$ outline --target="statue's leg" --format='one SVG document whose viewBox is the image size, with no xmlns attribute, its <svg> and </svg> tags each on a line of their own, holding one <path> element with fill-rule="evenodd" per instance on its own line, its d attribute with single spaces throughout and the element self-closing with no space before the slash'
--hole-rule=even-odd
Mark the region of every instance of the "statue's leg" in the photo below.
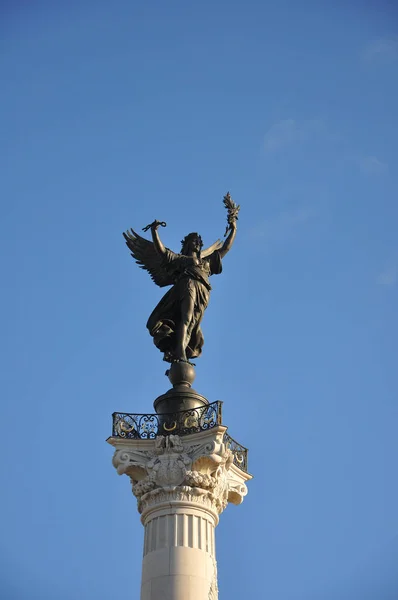
<svg viewBox="0 0 398 600">
<path fill-rule="evenodd" d="M 180 323 L 176 331 L 176 350 L 175 354 L 177 359 L 187 361 L 186 350 L 189 341 L 188 336 L 188 330 L 193 318 L 194 310 L 194 299 L 188 294 L 182 298 L 181 307 L 181 314 Z"/>
</svg>

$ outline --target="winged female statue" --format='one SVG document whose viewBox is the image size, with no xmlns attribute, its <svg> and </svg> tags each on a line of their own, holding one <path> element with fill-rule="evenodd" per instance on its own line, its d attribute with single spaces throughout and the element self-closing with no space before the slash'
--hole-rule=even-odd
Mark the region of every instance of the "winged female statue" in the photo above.
<svg viewBox="0 0 398 600">
<path fill-rule="evenodd" d="M 197 232 L 189 233 L 182 241 L 181 253 L 177 254 L 164 246 L 159 236 L 158 228 L 167 224 L 156 220 L 142 230 L 151 230 L 152 242 L 142 237 L 132 229 L 123 233 L 126 243 L 138 265 L 148 271 L 153 281 L 160 287 L 172 286 L 159 302 L 148 319 L 147 326 L 155 344 L 164 355 L 164 360 L 168 362 L 186 362 L 201 355 L 204 340 L 200 325 L 205 310 L 208 305 L 211 287 L 209 281 L 209 276 L 221 273 L 223 258 L 231 248 L 236 235 L 238 213 L 240 207 L 235 204 L 228 193 L 224 198 L 224 203 L 228 211 L 228 221 L 225 242 L 218 241 L 204 251 L 201 237 Z"/>
</svg>

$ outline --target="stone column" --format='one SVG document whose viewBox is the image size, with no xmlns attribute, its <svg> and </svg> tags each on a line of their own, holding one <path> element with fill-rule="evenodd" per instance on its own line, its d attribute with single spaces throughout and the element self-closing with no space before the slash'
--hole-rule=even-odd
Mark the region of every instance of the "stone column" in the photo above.
<svg viewBox="0 0 398 600">
<path fill-rule="evenodd" d="M 109 438 L 109 442 L 116 448 L 112 463 L 120 474 L 127 474 L 131 480 L 133 493 L 137 499 L 142 522 L 145 528 L 141 594 L 141 600 L 218 600 L 217 570 L 215 548 L 215 530 L 221 513 L 228 503 L 240 504 L 247 492 L 246 481 L 252 477 L 239 468 L 239 456 L 234 455 L 224 442 L 226 427 L 219 425 L 209 430 L 182 436 L 174 435 L 160 436 L 152 440 Z"/>
</svg>

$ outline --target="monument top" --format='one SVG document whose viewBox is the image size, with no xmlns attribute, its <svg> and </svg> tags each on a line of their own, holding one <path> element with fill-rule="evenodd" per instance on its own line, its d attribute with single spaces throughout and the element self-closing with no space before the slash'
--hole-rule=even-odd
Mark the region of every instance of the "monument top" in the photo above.
<svg viewBox="0 0 398 600">
<path fill-rule="evenodd" d="M 208 277 L 222 272 L 222 260 L 232 246 L 236 235 L 239 208 L 227 192 L 223 200 L 228 212 L 224 243 L 219 240 L 204 250 L 201 236 L 194 231 L 183 238 L 181 253 L 175 253 L 163 245 L 158 232 L 160 226 L 165 227 L 167 223 L 156 220 L 142 229 L 146 231 L 151 230 L 152 241 L 143 238 L 132 229 L 123 233 L 126 243 L 138 265 L 148 271 L 153 281 L 160 287 L 172 286 L 155 308 L 148 319 L 147 327 L 156 347 L 164 354 L 164 360 L 171 363 L 187 363 L 201 354 L 204 340 L 201 328 L 201 321 L 205 310 L 208 305 L 211 287 Z M 173 369 L 175 379 L 180 370 Z"/>
</svg>

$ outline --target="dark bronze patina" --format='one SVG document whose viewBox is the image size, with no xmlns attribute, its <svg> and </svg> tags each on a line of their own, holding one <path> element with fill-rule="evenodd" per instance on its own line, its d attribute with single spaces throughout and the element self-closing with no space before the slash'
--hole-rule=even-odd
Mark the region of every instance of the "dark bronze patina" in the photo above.
<svg viewBox="0 0 398 600">
<path fill-rule="evenodd" d="M 219 240 L 204 251 L 202 239 L 198 233 L 190 233 L 182 241 L 181 253 L 177 254 L 165 247 L 160 239 L 158 231 L 159 226 L 166 226 L 165 222 L 155 221 L 144 228 L 144 231 L 151 230 L 152 242 L 140 236 L 132 229 L 123 234 L 127 245 L 139 266 L 149 272 L 153 281 L 160 287 L 172 286 L 154 309 L 147 322 L 147 327 L 157 348 L 164 354 L 164 360 L 171 363 L 186 362 L 201 355 L 204 340 L 200 325 L 205 310 L 208 304 L 211 288 L 208 277 L 222 272 L 222 260 L 232 246 L 236 233 L 239 208 L 227 193 L 223 200 L 228 212 L 225 242 Z M 176 378 L 177 369 L 172 367 L 170 374 Z"/>
</svg>

